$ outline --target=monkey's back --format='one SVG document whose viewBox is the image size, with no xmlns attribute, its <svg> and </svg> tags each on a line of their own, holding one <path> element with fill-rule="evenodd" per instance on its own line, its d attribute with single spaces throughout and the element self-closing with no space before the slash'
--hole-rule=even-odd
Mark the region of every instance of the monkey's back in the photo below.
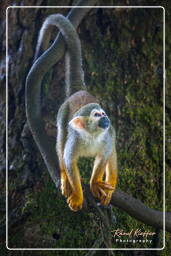
<svg viewBox="0 0 171 256">
<path fill-rule="evenodd" d="M 59 109 L 57 116 L 57 127 L 63 129 L 67 127 L 68 121 L 70 121 L 73 117 L 76 112 L 82 107 L 90 103 L 98 103 L 97 99 L 86 91 L 84 90 L 80 90 L 72 95 L 63 103 Z"/>
<path fill-rule="evenodd" d="M 69 106 L 70 112 L 70 116 L 73 116 L 79 109 L 85 105 L 89 104 L 90 103 L 98 103 L 97 99 L 86 91 L 82 90 L 80 91 L 79 91 L 70 96 L 67 100 Z"/>
</svg>

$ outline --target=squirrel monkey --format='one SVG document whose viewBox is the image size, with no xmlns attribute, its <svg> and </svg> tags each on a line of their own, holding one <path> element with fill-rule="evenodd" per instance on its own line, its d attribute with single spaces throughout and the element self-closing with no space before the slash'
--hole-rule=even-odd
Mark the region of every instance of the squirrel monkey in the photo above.
<svg viewBox="0 0 171 256">
<path fill-rule="evenodd" d="M 90 188 L 93 195 L 100 200 L 102 205 L 106 205 L 110 202 L 112 194 L 115 189 L 117 181 L 117 161 L 115 143 L 115 131 L 108 117 L 105 112 L 98 103 L 94 96 L 90 95 L 86 90 L 80 90 L 71 95 L 70 91 L 74 88 L 85 87 L 84 82 L 84 78 L 82 69 L 81 48 L 79 39 L 74 27 L 68 19 L 59 14 L 55 14 L 49 16 L 45 21 L 40 32 L 39 41 L 39 46 L 44 34 L 49 25 L 56 25 L 61 32 L 66 44 L 66 83 L 67 89 L 66 89 L 68 97 L 65 102 L 61 105 L 57 115 L 57 139 L 56 148 L 58 156 L 61 176 L 61 190 L 63 195 L 67 198 L 67 202 L 71 210 L 76 211 L 82 208 L 83 202 L 83 190 L 82 190 L 80 174 L 77 164 L 79 157 L 95 157 L 94 165 L 90 180 Z"/>
</svg>

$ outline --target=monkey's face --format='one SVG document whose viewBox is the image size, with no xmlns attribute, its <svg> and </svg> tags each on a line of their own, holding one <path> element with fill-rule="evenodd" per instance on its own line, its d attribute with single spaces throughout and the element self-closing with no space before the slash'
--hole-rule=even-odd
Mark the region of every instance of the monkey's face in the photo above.
<svg viewBox="0 0 171 256">
<path fill-rule="evenodd" d="M 103 130 L 108 128 L 110 125 L 110 121 L 105 112 L 101 109 L 102 110 L 93 109 L 90 114 L 90 124 L 92 121 L 92 127 L 94 123 L 94 128 L 95 126 L 97 130 L 102 129 L 103 129 Z"/>
<path fill-rule="evenodd" d="M 93 109 L 90 114 L 89 116 L 77 116 L 72 119 L 69 123 L 69 124 L 72 128 L 76 130 L 80 133 L 85 135 L 85 133 L 88 133 L 94 136 L 95 136 L 101 133 L 110 126 L 110 120 L 102 109 L 101 110 L 97 109 Z"/>
</svg>

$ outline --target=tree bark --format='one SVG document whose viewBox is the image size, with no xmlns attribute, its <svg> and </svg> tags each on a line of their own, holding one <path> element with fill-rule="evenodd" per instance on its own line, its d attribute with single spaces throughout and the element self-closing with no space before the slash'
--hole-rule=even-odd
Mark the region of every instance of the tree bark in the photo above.
<svg viewBox="0 0 171 256">
<path fill-rule="evenodd" d="M 143 222 L 144 223 L 160 229 L 163 230 L 164 228 L 164 213 L 160 211 L 152 209 L 143 204 L 139 199 L 136 199 L 122 191 L 118 190 L 116 190 L 116 191 L 113 195 L 111 202 L 111 204 L 123 210 L 129 214 L 131 216 Z M 166 231 L 171 232 L 171 214 L 170 212 L 166 212 L 165 222 L 166 226 Z"/>
</svg>

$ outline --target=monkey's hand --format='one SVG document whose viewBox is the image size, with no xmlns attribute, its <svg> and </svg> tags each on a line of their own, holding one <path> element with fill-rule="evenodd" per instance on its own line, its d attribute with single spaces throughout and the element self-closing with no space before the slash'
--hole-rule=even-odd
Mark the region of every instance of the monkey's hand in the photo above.
<svg viewBox="0 0 171 256">
<path fill-rule="evenodd" d="M 83 197 L 78 194 L 80 193 L 72 192 L 72 194 L 68 197 L 67 202 L 69 206 L 72 211 L 77 211 L 81 209 L 83 204 Z"/>
<path fill-rule="evenodd" d="M 115 189 L 116 188 L 112 186 L 108 183 L 99 181 L 98 182 L 94 182 L 90 184 L 90 188 L 93 195 L 100 200 L 102 205 L 106 205 L 110 203 L 111 198 L 112 194 Z"/>
</svg>

